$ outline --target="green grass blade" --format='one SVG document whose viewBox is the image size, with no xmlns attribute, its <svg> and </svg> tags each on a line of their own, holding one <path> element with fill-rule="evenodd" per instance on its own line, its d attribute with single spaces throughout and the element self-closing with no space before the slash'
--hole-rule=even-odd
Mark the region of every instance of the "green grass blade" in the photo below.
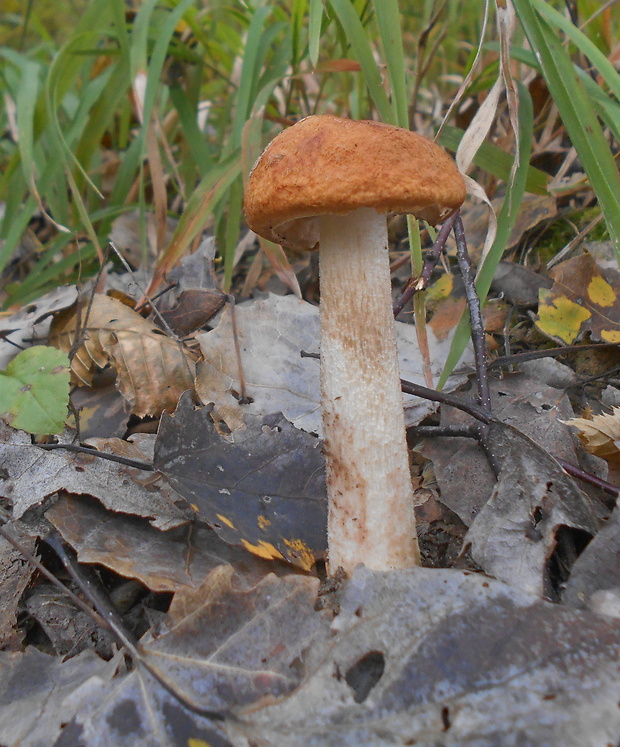
<svg viewBox="0 0 620 747">
<path fill-rule="evenodd" d="M 224 291 L 228 293 L 231 287 L 235 253 L 239 237 L 239 229 L 241 221 L 243 198 L 243 184 L 241 178 L 237 178 L 232 185 L 228 194 L 225 239 L 224 264 Z"/>
<path fill-rule="evenodd" d="M 384 57 L 386 61 L 392 96 L 392 104 L 394 111 L 394 121 L 399 127 L 409 128 L 409 104 L 405 76 L 405 65 L 400 14 L 397 0 L 372 0 L 382 43 Z"/>
<path fill-rule="evenodd" d="M 589 74 L 584 70 L 575 65 L 574 70 L 575 74 L 582 83 L 598 114 L 609 128 L 616 140 L 620 143 L 620 103 L 609 97 Z M 533 53 L 528 50 L 513 47 L 512 52 L 513 58 L 528 65 L 542 74 L 542 69 Z M 491 43 L 488 48 L 495 48 Z"/>
<path fill-rule="evenodd" d="M 21 163 L 26 181 L 30 184 L 35 177 L 33 162 L 34 138 L 34 121 L 39 89 L 39 65 L 29 60 L 24 60 L 20 84 L 16 99 L 17 120 L 19 125 L 19 133 L 18 146 L 21 158 Z"/>
<path fill-rule="evenodd" d="M 192 5 L 193 0 L 181 0 L 166 17 L 164 23 L 157 27 L 157 40 L 153 49 L 148 66 L 146 90 L 144 100 L 144 122 L 148 124 L 159 91 L 161 87 L 161 81 L 162 73 L 168 52 L 171 39 L 179 22 L 188 8 Z"/>
<path fill-rule="evenodd" d="M 610 61 L 582 31 L 575 26 L 564 16 L 542 0 L 530 0 L 532 6 L 550 25 L 560 28 L 571 40 L 588 58 L 601 75 L 616 98 L 620 101 L 620 76 Z"/>
<path fill-rule="evenodd" d="M 260 69 L 269 48 L 264 42 L 264 29 L 266 20 L 270 12 L 270 8 L 264 7 L 257 10 L 253 16 L 247 33 L 239 87 L 236 98 L 236 105 L 232 136 L 229 141 L 229 149 L 240 146 L 243 128 L 252 108 L 253 98 L 258 80 Z"/>
<path fill-rule="evenodd" d="M 395 124 L 395 119 L 390 103 L 383 87 L 381 76 L 374 57 L 367 33 L 357 13 L 349 0 L 330 0 L 330 4 L 336 14 L 357 59 L 361 66 L 365 82 L 369 93 L 379 113 L 381 119 L 385 122 Z"/>
<path fill-rule="evenodd" d="M 170 98 L 178 114 L 184 136 L 193 158 L 198 167 L 199 172 L 203 177 L 214 165 L 212 156 L 204 134 L 199 129 L 195 110 L 188 99 L 186 91 L 179 85 L 170 87 Z"/>
<path fill-rule="evenodd" d="M 323 0 L 310 0 L 309 17 L 308 23 L 309 27 L 308 33 L 309 35 L 309 58 L 312 66 L 316 68 L 318 62 L 321 37 L 321 31 L 324 9 Z"/>
<path fill-rule="evenodd" d="M 620 263 L 620 179 L 616 164 L 608 146 L 589 97 L 581 81 L 575 73 L 573 63 L 553 30 L 534 8 L 532 0 L 522 0 L 514 5 L 520 22 L 540 65 L 542 73 L 568 133 L 596 195 L 606 221 L 613 247 Z"/>
</svg>

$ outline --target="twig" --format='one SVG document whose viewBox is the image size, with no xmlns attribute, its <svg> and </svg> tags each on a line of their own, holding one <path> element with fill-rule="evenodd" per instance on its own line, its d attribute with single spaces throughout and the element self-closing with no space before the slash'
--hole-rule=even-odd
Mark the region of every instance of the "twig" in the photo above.
<svg viewBox="0 0 620 747">
<path fill-rule="evenodd" d="M 517 365 L 522 362 L 549 357 L 560 357 L 573 352 L 583 352 L 596 349 L 602 350 L 615 348 L 620 349 L 620 343 L 594 343 L 596 344 L 576 345 L 552 348 L 545 350 L 523 352 L 504 356 L 500 356 L 489 362 L 487 366 L 487 370 L 504 366 L 513 365 Z"/>
<path fill-rule="evenodd" d="M 8 542 L 32 565 L 46 578 L 55 586 L 64 593 L 83 611 L 90 616 L 99 624 L 111 631 L 110 623 L 90 607 L 79 597 L 50 572 L 38 559 L 24 548 L 19 541 L 14 538 L 10 532 L 6 530 L 4 526 L 0 525 L 0 535 Z"/>
<path fill-rule="evenodd" d="M 493 419 L 492 415 L 479 405 L 470 400 L 464 400 L 452 395 L 438 391 L 401 379 L 401 390 L 406 393 L 443 404 L 449 405 L 469 414 L 477 420 L 485 424 L 489 424 Z"/>
<path fill-rule="evenodd" d="M 82 593 L 88 598 L 96 609 L 95 614 L 89 607 L 85 610 L 98 622 L 102 622 L 115 636 L 119 642 L 132 650 L 137 644 L 137 640 L 126 627 L 118 612 L 113 606 L 95 574 L 90 568 L 79 564 L 75 555 L 66 548 L 65 544 L 56 530 L 52 530 L 44 541 L 52 549 Z"/>
<path fill-rule="evenodd" d="M 481 310 L 480 301 L 476 292 L 473 273 L 468 253 L 463 224 L 459 214 L 454 223 L 454 232 L 457 245 L 457 259 L 463 280 L 470 317 L 471 334 L 474 352 L 478 393 L 479 402 L 486 411 L 491 412 L 491 401 L 488 384 L 486 347 L 484 334 L 484 325 Z"/>
<path fill-rule="evenodd" d="M 457 247 L 457 259 L 463 280 L 470 317 L 471 337 L 473 345 L 479 403 L 487 413 L 491 414 L 491 399 L 488 385 L 487 360 L 484 326 L 481 310 L 481 305 L 476 291 L 473 273 L 467 247 L 463 224 L 460 215 L 458 210 L 454 225 L 454 231 Z M 480 425 L 481 443 L 491 467 L 497 476 L 502 467 L 488 444 L 488 425 Z"/>
<path fill-rule="evenodd" d="M 146 471 L 155 471 L 153 464 L 117 455 L 99 451 L 89 447 L 80 446 L 73 444 L 65 444 L 51 443 L 49 444 L 33 444 L 32 446 L 50 451 L 60 449 L 71 451 L 77 453 L 81 453 L 126 465 L 138 469 Z M 31 446 L 29 443 L 25 446 Z"/>
<path fill-rule="evenodd" d="M 446 220 L 439 231 L 431 249 L 426 254 L 423 268 L 421 274 L 418 278 L 411 277 L 407 282 L 401 295 L 396 301 L 393 306 L 394 317 L 397 317 L 409 300 L 413 297 L 415 293 L 428 287 L 432 273 L 440 258 L 444 248 L 447 239 L 456 219 L 456 213 Z"/>
<path fill-rule="evenodd" d="M 473 425 L 448 425 L 444 426 L 438 425 L 436 426 L 412 426 L 416 437 L 423 438 L 427 437 L 438 438 L 469 438 L 480 439 L 480 432 L 478 426 Z"/>
<path fill-rule="evenodd" d="M 237 320 L 235 299 L 232 294 L 228 294 L 227 299 L 230 305 L 231 311 L 231 321 L 235 353 L 237 360 L 240 392 L 239 404 L 247 404 L 251 402 L 247 395 L 245 379 L 243 369 L 240 346 L 239 340 Z"/>
<path fill-rule="evenodd" d="M 610 510 L 616 507 L 617 500 L 620 495 L 620 489 L 604 480 L 601 479 L 590 473 L 585 472 L 580 468 L 560 458 L 555 459 L 568 474 L 596 487 L 613 497 L 603 501 Z"/>
</svg>

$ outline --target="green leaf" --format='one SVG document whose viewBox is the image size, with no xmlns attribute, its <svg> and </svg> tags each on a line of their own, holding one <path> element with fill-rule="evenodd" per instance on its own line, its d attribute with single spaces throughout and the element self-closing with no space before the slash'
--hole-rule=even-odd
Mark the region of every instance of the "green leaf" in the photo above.
<svg viewBox="0 0 620 747">
<path fill-rule="evenodd" d="M 35 346 L 20 352 L 9 364 L 6 371 L 0 371 L 0 416 L 12 427 L 36 434 L 57 434 L 63 431 L 66 417 L 69 394 L 69 361 L 66 354 L 55 348 L 44 346 Z"/>
</svg>

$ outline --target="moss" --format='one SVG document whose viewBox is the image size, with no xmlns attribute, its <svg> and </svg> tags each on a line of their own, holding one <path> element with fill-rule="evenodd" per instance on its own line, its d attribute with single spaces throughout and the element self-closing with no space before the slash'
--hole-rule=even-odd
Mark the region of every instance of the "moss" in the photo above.
<svg viewBox="0 0 620 747">
<path fill-rule="evenodd" d="M 541 262 L 546 264 L 577 235 L 575 227 L 579 233 L 593 220 L 600 214 L 600 210 L 597 206 L 573 211 L 564 215 L 549 225 L 539 240 L 537 248 Z M 605 221 L 601 220 L 585 237 L 583 241 L 609 241 L 609 235 Z"/>
</svg>

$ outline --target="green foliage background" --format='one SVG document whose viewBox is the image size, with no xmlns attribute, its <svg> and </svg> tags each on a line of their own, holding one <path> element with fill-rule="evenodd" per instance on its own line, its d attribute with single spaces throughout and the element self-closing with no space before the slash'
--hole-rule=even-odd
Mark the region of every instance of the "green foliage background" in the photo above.
<svg viewBox="0 0 620 747">
<path fill-rule="evenodd" d="M 166 269 L 189 247 L 207 223 L 214 228 L 228 286 L 242 221 L 243 178 L 266 142 L 285 125 L 306 114 L 328 112 L 356 118 L 375 117 L 407 127 L 421 121 L 431 137 L 475 59 L 484 20 L 484 5 L 477 0 L 450 2 L 379 0 L 291 0 L 244 2 L 237 0 L 146 0 L 132 4 L 118 0 L 74 0 L 62 2 L 5 0 L 0 21 L 0 84 L 4 105 L 0 110 L 0 200 L 6 203 L 0 229 L 0 271 L 30 240 L 34 261 L 28 276 L 4 287 L 4 305 L 22 304 L 54 286 L 95 271 L 115 217 L 137 208 L 142 218 L 142 249 L 146 251 L 146 215 L 154 203 L 158 212 L 183 217 L 170 243 L 161 246 L 160 268 Z M 603 210 L 612 240 L 620 244 L 620 184 L 613 155 L 620 139 L 620 77 L 607 58 L 618 39 L 618 17 L 600 12 L 581 32 L 567 16 L 564 3 L 522 0 L 515 4 L 518 23 L 511 40 L 512 68 L 523 75 L 536 70 L 544 78 Z M 513 152 L 500 151 L 488 138 L 476 154 L 474 176 L 487 172 L 509 184 L 493 251 L 478 281 L 482 296 L 504 248 L 523 190 L 545 191 L 546 177 L 529 166 L 529 149 L 535 129 L 527 87 L 520 86 L 520 133 Z M 499 59 L 494 4 L 490 2 L 488 30 L 480 58 L 464 94 L 483 100 L 498 76 Z M 463 133 L 450 122 L 439 138 L 446 147 L 455 149 Z M 602 7 L 594 0 L 572 3 L 580 19 L 587 19 Z M 48 226 L 34 239 L 27 229 L 37 217 Z M 282 260 L 275 247 L 264 248 L 274 261 Z M 134 83 L 144 81 L 139 108 Z M 414 267 L 421 260 L 414 240 Z M 511 167 L 520 158 L 517 174 Z"/>
</svg>

